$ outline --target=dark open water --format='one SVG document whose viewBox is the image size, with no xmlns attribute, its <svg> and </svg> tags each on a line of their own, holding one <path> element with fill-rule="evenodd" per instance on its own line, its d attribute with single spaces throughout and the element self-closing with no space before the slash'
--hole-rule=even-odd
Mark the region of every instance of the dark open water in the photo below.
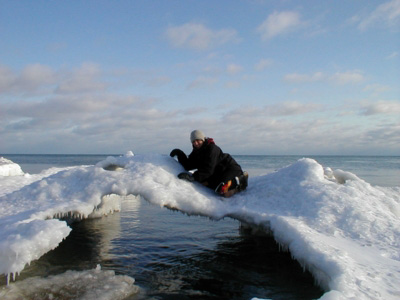
<svg viewBox="0 0 400 300">
<path fill-rule="evenodd" d="M 130 197 L 124 199 L 121 212 L 100 219 L 88 220 L 73 224 L 73 230 L 68 238 L 54 250 L 48 253 L 22 272 L 17 280 L 36 275 L 45 276 L 64 272 L 68 270 L 94 269 L 98 263 L 105 269 L 112 269 L 118 274 L 130 275 L 141 289 L 140 295 L 133 296 L 129 299 L 250 299 L 254 297 L 272 299 L 313 299 L 321 297 L 323 291 L 315 285 L 312 276 L 303 270 L 297 262 L 292 260 L 289 253 L 279 251 L 279 247 L 270 236 L 262 235 L 252 235 L 241 229 L 239 222 L 231 219 L 216 221 L 203 217 L 188 216 L 181 213 L 154 206 L 140 198 Z M 314 158 L 325 166 L 352 172 L 370 183 L 385 186 L 397 186 L 400 173 L 400 157 L 334 157 L 322 156 Z M 21 165 L 24 172 L 35 173 L 52 166 L 62 166 L 94 164 L 107 157 L 104 155 L 3 155 Z M 291 156 L 236 156 L 238 162 L 253 176 L 267 173 L 294 162 L 301 157 Z"/>
</svg>

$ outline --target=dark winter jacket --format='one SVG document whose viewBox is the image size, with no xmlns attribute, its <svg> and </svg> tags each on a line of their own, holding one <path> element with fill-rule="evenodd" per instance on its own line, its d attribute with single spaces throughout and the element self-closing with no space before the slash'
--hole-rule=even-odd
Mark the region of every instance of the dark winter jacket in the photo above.
<svg viewBox="0 0 400 300">
<path fill-rule="evenodd" d="M 242 174 L 242 170 L 239 164 L 233 159 L 231 155 L 222 151 L 214 142 L 212 138 L 207 138 L 199 149 L 194 148 L 187 159 L 179 159 L 180 162 L 186 170 L 192 170 L 197 169 L 193 175 L 195 180 L 201 183 L 207 182 L 211 188 L 215 188 L 220 182 L 226 182 L 231 179 Z"/>
</svg>

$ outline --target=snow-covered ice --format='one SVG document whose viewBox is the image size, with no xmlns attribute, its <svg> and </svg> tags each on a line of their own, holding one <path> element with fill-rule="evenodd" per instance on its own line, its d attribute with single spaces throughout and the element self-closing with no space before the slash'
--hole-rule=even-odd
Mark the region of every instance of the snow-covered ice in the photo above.
<svg viewBox="0 0 400 300">
<path fill-rule="evenodd" d="M 0 157 L 0 176 L 12 176 L 23 175 L 24 173 L 19 165 L 3 157 Z"/>
<path fill-rule="evenodd" d="M 276 240 L 283 248 L 289 250 L 292 255 L 303 267 L 311 272 L 319 285 L 326 291 L 321 299 L 400 299 L 400 187 L 385 187 L 373 186 L 351 173 L 322 166 L 312 159 L 303 158 L 293 164 L 269 174 L 250 178 L 248 189 L 228 199 L 221 198 L 200 184 L 181 181 L 175 176 L 183 170 L 177 161 L 165 155 L 134 155 L 131 151 L 124 156 L 108 158 L 94 166 L 85 166 L 49 169 L 37 175 L 9 172 L 11 162 L 3 159 L 0 164 L 0 192 L 0 274 L 18 274 L 31 262 L 57 246 L 69 233 L 71 229 L 61 217 L 76 218 L 98 217 L 120 210 L 120 198 L 106 195 L 139 195 L 154 204 L 179 210 L 188 214 L 201 215 L 216 219 L 231 217 L 241 221 L 270 229 Z M 86 272 L 105 272 L 100 270 L 90 270 Z M 115 275 L 107 273 L 111 281 Z"/>
<path fill-rule="evenodd" d="M 123 299 L 132 294 L 138 292 L 138 287 L 134 285 L 134 279 L 128 276 L 117 275 L 112 271 L 103 271 L 99 265 L 96 269 L 83 271 L 68 271 L 62 274 L 50 276 L 45 278 L 37 277 L 33 277 L 11 285 L 5 290 L 0 293 L 2 300 L 29 299 L 74 299 L 97 300 L 107 300 L 111 299 L 116 300 Z"/>
</svg>

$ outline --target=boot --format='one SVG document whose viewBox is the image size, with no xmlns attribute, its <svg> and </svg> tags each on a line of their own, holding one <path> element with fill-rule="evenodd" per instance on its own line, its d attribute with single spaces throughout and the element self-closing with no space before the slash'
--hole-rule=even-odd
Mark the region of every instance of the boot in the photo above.
<svg viewBox="0 0 400 300">
<path fill-rule="evenodd" d="M 235 178 L 237 183 L 237 187 L 236 188 L 240 191 L 245 190 L 247 188 L 248 184 L 248 176 L 249 176 L 247 171 L 244 171 L 243 174 Z"/>
</svg>

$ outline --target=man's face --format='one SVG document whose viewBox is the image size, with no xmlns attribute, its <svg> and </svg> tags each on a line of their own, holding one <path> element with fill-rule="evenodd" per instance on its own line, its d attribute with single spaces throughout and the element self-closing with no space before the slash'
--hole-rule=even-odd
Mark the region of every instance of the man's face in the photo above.
<svg viewBox="0 0 400 300">
<path fill-rule="evenodd" d="M 199 139 L 195 139 L 197 140 L 194 140 L 192 144 L 194 148 L 195 147 L 197 149 L 198 149 L 203 145 L 204 141 Z"/>
</svg>

